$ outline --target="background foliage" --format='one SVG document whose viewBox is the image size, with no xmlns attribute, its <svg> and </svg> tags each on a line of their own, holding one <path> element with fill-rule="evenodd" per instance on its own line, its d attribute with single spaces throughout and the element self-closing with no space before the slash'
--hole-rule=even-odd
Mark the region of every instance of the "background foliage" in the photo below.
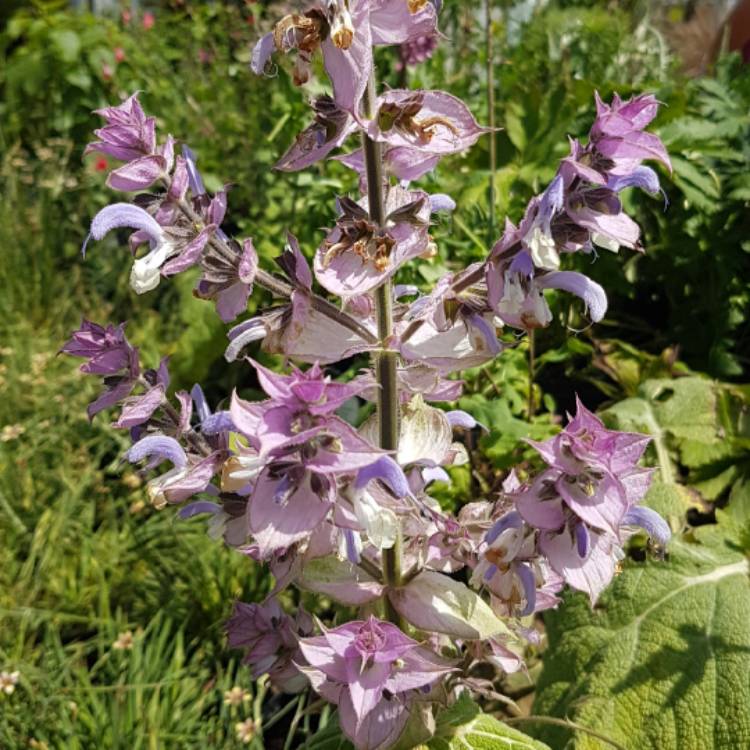
<svg viewBox="0 0 750 750">
<path fill-rule="evenodd" d="M 352 188 L 352 177 L 335 162 L 295 175 L 268 170 L 305 122 L 306 106 L 282 67 L 273 86 L 247 73 L 251 44 L 281 10 L 254 5 L 189 3 L 155 12 L 155 25 L 63 12 L 60 3 L 37 3 L 4 16 L 0 42 L 0 390 L 0 668 L 22 672 L 16 692 L 0 696 L 0 747 L 241 747 L 234 724 L 249 717 L 265 725 L 254 746 L 280 748 L 314 731 L 302 703 L 288 704 L 266 692 L 227 651 L 221 628 L 233 598 L 261 599 L 270 583 L 251 563 L 207 538 L 201 521 L 180 522 L 145 505 L 140 477 L 118 465 L 124 442 L 100 417 L 90 425 L 83 415 L 91 387 L 56 351 L 83 314 L 99 322 L 129 319 L 129 334 L 150 363 L 170 353 L 176 389 L 203 380 L 213 402 L 233 386 L 254 386 L 247 369 L 223 363 L 224 329 L 211 308 L 191 297 L 191 279 L 183 276 L 141 299 L 130 295 L 121 243 L 103 243 L 82 262 L 78 253 L 90 216 L 114 197 L 103 185 L 104 165 L 81 154 L 98 120 L 90 112 L 139 88 L 160 129 L 191 143 L 211 190 L 231 181 L 229 228 L 251 236 L 268 263 L 279 251 L 288 226 L 310 253 L 332 217 L 331 195 Z M 497 143 L 495 222 L 520 219 L 527 199 L 544 187 L 567 148 L 566 134 L 582 136 L 593 116 L 593 93 L 652 91 L 665 103 L 656 126 L 673 156 L 674 174 L 661 173 L 669 209 L 657 198 L 630 196 L 645 233 L 646 255 L 604 255 L 586 270 L 606 286 L 612 303 L 606 322 L 590 330 L 567 299 L 554 306 L 560 324 L 537 334 L 532 378 L 526 338 L 489 366 L 462 373 L 468 386 L 461 404 L 489 427 L 488 435 L 466 435 L 472 458 L 438 494 L 447 506 L 496 490 L 511 465 L 533 470 L 533 454 L 521 440 L 552 435 L 576 393 L 615 426 L 649 432 L 656 438 L 648 458 L 659 470 L 648 502 L 667 515 L 680 539 L 661 562 L 636 537 L 622 574 L 595 612 L 578 596 L 545 619 L 550 647 L 530 656 L 530 675 L 498 684 L 513 701 L 484 706 L 555 747 L 608 747 L 582 726 L 637 748 L 729 748 L 748 743 L 747 580 L 744 559 L 750 545 L 750 437 L 747 309 L 750 302 L 750 72 L 733 56 L 721 60 L 710 76 L 688 81 L 640 4 L 550 2 L 526 21 L 499 2 L 493 18 Z M 435 228 L 440 254 L 409 279 L 426 287 L 447 270 L 483 257 L 499 230 L 491 228 L 489 145 L 487 139 L 467 155 L 452 159 L 426 180 L 426 189 L 453 194 L 459 209 Z M 445 3 L 443 26 L 449 40 L 425 66 L 407 73 L 412 84 L 445 88 L 466 100 L 480 119 L 487 119 L 486 65 L 480 3 Z M 487 720 L 465 705 L 444 720 L 435 748 L 485 733 Z M 301 733 L 288 735 L 279 711 L 295 711 Z M 395 86 L 403 77 L 391 58 L 382 58 L 385 77 Z M 223 694 L 236 684 L 248 692 L 236 707 L 226 703 Z M 567 728 L 529 721 L 528 712 L 567 723 Z M 675 735 L 662 727 L 668 710 Z"/>
</svg>

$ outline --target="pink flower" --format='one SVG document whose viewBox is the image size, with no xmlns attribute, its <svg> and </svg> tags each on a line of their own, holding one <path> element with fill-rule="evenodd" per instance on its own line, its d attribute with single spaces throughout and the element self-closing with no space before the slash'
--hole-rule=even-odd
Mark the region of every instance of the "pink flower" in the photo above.
<svg viewBox="0 0 750 750">
<path fill-rule="evenodd" d="M 120 47 L 116 47 L 114 50 L 114 56 L 117 63 L 121 63 L 126 59 L 126 55 L 124 50 Z"/>
<path fill-rule="evenodd" d="M 142 25 L 145 30 L 149 30 L 154 26 L 155 22 L 155 16 L 150 12 L 146 12 L 143 16 L 142 21 Z"/>
</svg>

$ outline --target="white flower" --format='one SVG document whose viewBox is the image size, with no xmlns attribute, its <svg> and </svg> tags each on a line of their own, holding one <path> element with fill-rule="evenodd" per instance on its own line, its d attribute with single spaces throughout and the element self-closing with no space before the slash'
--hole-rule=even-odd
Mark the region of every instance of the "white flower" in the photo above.
<svg viewBox="0 0 750 750">
<path fill-rule="evenodd" d="M 167 259 L 176 253 L 176 249 L 173 244 L 162 238 L 148 254 L 135 260 L 131 269 L 130 284 L 137 294 L 142 294 L 155 288 L 159 284 L 161 276 L 160 269 Z"/>
<path fill-rule="evenodd" d="M 128 630 L 119 634 L 117 638 L 112 644 L 112 648 L 116 650 L 130 650 L 133 648 L 134 638 L 132 631 Z"/>
<path fill-rule="evenodd" d="M 251 696 L 249 692 L 238 686 L 233 686 L 232 688 L 224 693 L 224 703 L 228 705 L 236 707 L 241 705 L 245 702 L 250 700 Z"/>
<path fill-rule="evenodd" d="M 250 743 L 254 736 L 256 728 L 255 723 L 252 719 L 246 719 L 245 721 L 235 723 L 235 729 L 236 735 L 238 740 L 246 744 Z"/>
<path fill-rule="evenodd" d="M 560 266 L 560 257 L 557 251 L 555 241 L 551 235 L 543 231 L 540 226 L 536 225 L 530 231 L 523 240 L 530 252 L 533 263 L 536 267 L 548 270 L 558 270 Z"/>
<path fill-rule="evenodd" d="M 0 691 L 8 695 L 12 694 L 15 690 L 16 684 L 17 686 L 20 676 L 20 671 L 9 672 L 3 671 L 0 674 Z"/>
</svg>

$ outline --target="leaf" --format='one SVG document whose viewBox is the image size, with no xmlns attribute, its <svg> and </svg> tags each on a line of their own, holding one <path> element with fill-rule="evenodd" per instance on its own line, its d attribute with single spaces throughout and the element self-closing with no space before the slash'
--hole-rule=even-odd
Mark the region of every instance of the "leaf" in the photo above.
<svg viewBox="0 0 750 750">
<path fill-rule="evenodd" d="M 545 616 L 549 641 L 533 714 L 566 717 L 600 732 L 629 748 L 641 750 L 674 750 L 746 747 L 750 745 L 750 634 L 750 592 L 748 560 L 728 545 L 717 527 L 704 527 L 695 533 L 702 543 L 673 542 L 669 560 L 627 565 L 593 612 L 582 596 L 568 596 L 563 607 Z M 543 727 L 534 733 L 556 748 L 603 749 L 608 745 L 585 734 L 572 738 L 568 729 Z"/>
<path fill-rule="evenodd" d="M 315 558 L 305 564 L 301 576 L 297 582 L 300 587 L 313 592 L 327 595 L 344 604 L 352 606 L 359 606 L 379 598 L 383 591 L 383 586 L 351 563 L 340 559 L 335 554 L 323 557 Z"/>
<path fill-rule="evenodd" d="M 426 745 L 431 750 L 549 750 L 548 746 L 504 724 L 488 714 L 484 714 L 468 695 L 463 694 L 459 700 L 447 710 L 438 715 L 436 734 Z"/>
<path fill-rule="evenodd" d="M 750 551 L 750 481 L 736 483 L 731 491 L 728 504 L 725 508 L 716 511 L 717 522 L 730 540 L 737 543 L 744 552 Z"/>
<path fill-rule="evenodd" d="M 75 62 L 79 54 L 81 47 L 81 43 L 78 35 L 72 30 L 61 29 L 50 32 L 50 39 L 59 56 L 62 61 L 70 63 Z"/>
<path fill-rule="evenodd" d="M 669 452 L 668 437 L 693 441 L 693 449 L 699 444 L 710 446 L 718 444 L 718 431 L 715 387 L 712 381 L 697 377 L 686 377 L 675 379 L 655 379 L 646 381 L 638 388 L 638 396 L 621 401 L 603 412 L 602 418 L 617 429 L 647 433 L 652 436 L 661 471 L 662 480 L 668 484 L 673 483 L 675 478 L 673 462 Z"/>
<path fill-rule="evenodd" d="M 488 605 L 479 595 L 464 584 L 438 572 L 425 570 L 405 586 L 390 592 L 389 597 L 396 610 L 414 626 L 419 629 L 444 633 L 453 637 L 471 640 L 483 639 L 500 634 L 513 637 L 505 623 L 496 616 Z"/>
</svg>

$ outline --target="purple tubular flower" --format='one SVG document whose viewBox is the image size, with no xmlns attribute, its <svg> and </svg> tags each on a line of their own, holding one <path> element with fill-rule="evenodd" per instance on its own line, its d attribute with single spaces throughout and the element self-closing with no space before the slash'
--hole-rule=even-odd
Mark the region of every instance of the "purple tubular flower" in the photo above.
<svg viewBox="0 0 750 750">
<path fill-rule="evenodd" d="M 520 563 L 514 566 L 515 572 L 522 584 L 526 604 L 519 614 L 520 618 L 531 614 L 535 611 L 536 603 L 536 579 L 533 571 L 526 563 Z"/>
<path fill-rule="evenodd" d="M 100 241 L 111 229 L 126 227 L 136 229 L 148 239 L 151 249 L 148 254 L 134 261 L 130 278 L 131 285 L 138 294 L 154 289 L 159 283 L 161 266 L 178 251 L 174 244 L 167 238 L 161 227 L 152 216 L 138 206 L 122 203 L 117 203 L 102 209 L 93 219 L 90 233 L 83 246 L 82 251 L 85 255 L 86 246 L 90 237 Z"/>
<path fill-rule="evenodd" d="M 362 468 L 358 471 L 354 487 L 358 490 L 364 489 L 369 482 L 376 479 L 387 485 L 396 498 L 403 498 L 410 493 L 408 482 L 401 468 L 396 461 L 389 456 L 382 456 L 376 461 L 369 465 Z"/>
<path fill-rule="evenodd" d="M 261 75 L 265 73 L 269 61 L 276 49 L 274 39 L 274 32 L 269 32 L 262 37 L 255 45 L 253 49 L 250 67 L 253 72 L 257 75 Z"/>
<path fill-rule="evenodd" d="M 175 466 L 183 469 L 187 464 L 187 457 L 183 449 L 175 439 L 167 436 L 159 435 L 152 435 L 143 438 L 134 444 L 126 454 L 126 459 L 132 463 L 138 463 L 146 458 L 150 458 L 148 468 L 153 468 L 164 460 L 168 460 Z"/>
<path fill-rule="evenodd" d="M 615 163 L 613 172 L 631 168 L 633 164 L 643 159 L 655 159 L 662 162 L 671 171 L 671 164 L 666 150 L 658 137 L 642 130 L 655 118 L 658 108 L 658 101 L 651 95 L 641 95 L 624 102 L 615 94 L 611 105 L 604 104 L 596 92 L 597 117 L 591 129 L 590 138 L 597 152 Z"/>
<path fill-rule="evenodd" d="M 244 662 L 250 665 L 255 680 L 268 673 L 272 685 L 285 692 L 299 692 L 305 687 L 306 681 L 293 662 L 300 662 L 299 637 L 312 634 L 312 620 L 303 609 L 299 609 L 296 620 L 284 613 L 276 599 L 272 598 L 261 604 L 236 602 L 232 616 L 226 623 L 229 647 L 246 649 Z"/>
<path fill-rule="evenodd" d="M 666 521 L 657 513 L 648 507 L 639 506 L 630 509 L 624 516 L 620 525 L 627 526 L 637 526 L 643 529 L 653 539 L 661 546 L 665 546 L 669 541 L 671 537 L 671 531 Z"/>
<path fill-rule="evenodd" d="M 450 671 L 451 667 L 436 655 L 402 633 L 400 629 L 391 623 L 380 621 L 371 616 L 368 621 L 354 621 L 324 632 L 323 636 L 300 639 L 300 649 L 309 666 L 300 668 L 311 681 L 314 689 L 326 699 L 338 705 L 342 728 L 358 749 L 384 746 L 371 744 L 369 734 L 372 729 L 367 722 L 369 716 L 379 717 L 389 706 L 392 711 L 391 725 L 403 726 L 406 713 L 416 690 L 430 685 Z"/>
<path fill-rule="evenodd" d="M 429 195 L 430 208 L 432 213 L 445 212 L 449 213 L 455 210 L 456 204 L 454 200 L 447 194 L 438 193 Z"/>
<path fill-rule="evenodd" d="M 512 511 L 503 516 L 497 521 L 492 526 L 487 533 L 485 539 L 488 544 L 492 544 L 506 529 L 511 528 L 520 529 L 523 525 L 523 520 L 517 511 Z"/>
<path fill-rule="evenodd" d="M 488 431 L 486 427 L 477 421 L 473 416 L 462 410 L 453 410 L 445 413 L 445 415 L 450 425 L 455 428 L 472 429 L 478 426 L 482 428 L 483 430 Z"/>
<path fill-rule="evenodd" d="M 82 252 L 84 256 L 88 242 L 91 237 L 98 241 L 104 238 L 112 229 L 126 227 L 138 230 L 146 234 L 152 245 L 157 245 L 164 241 L 164 234 L 161 227 L 152 216 L 139 207 L 125 203 L 117 203 L 104 208 L 97 213 L 92 221 L 90 231 L 82 248 Z"/>
<path fill-rule="evenodd" d="M 193 197 L 199 197 L 206 194 L 202 177 L 197 167 L 197 158 L 193 151 L 186 144 L 182 146 L 182 151 L 186 166 L 189 186 Z"/>
<path fill-rule="evenodd" d="M 574 294 L 582 299 L 590 317 L 593 322 L 598 322 L 604 318 L 608 304 L 606 294 L 603 288 L 597 283 L 580 273 L 567 271 L 557 271 L 538 276 L 537 287 L 541 289 L 560 289 Z"/>
</svg>

